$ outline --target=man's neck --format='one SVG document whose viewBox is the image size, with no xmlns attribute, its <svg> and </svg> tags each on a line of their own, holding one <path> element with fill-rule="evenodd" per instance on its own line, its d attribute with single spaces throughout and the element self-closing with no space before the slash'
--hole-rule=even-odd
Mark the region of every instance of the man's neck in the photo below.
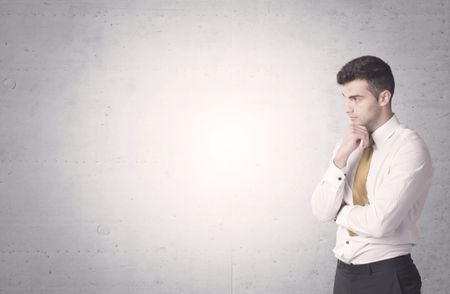
<svg viewBox="0 0 450 294">
<path fill-rule="evenodd" d="M 383 114 L 380 117 L 380 118 L 374 126 L 369 129 L 369 133 L 372 133 L 377 129 L 383 125 L 389 120 L 391 119 L 394 114 L 392 111 L 390 111 Z"/>
</svg>

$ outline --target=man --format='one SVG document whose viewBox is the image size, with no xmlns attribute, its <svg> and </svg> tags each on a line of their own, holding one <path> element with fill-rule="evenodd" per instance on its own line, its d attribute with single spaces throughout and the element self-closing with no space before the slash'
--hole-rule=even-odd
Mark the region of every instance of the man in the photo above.
<svg viewBox="0 0 450 294">
<path fill-rule="evenodd" d="M 421 277 L 410 255 L 413 246 L 419 242 L 419 236 L 416 224 L 424 205 L 431 182 L 432 172 L 432 163 L 426 144 L 414 131 L 400 124 L 398 119 L 391 109 L 391 103 L 395 85 L 393 76 L 389 65 L 379 58 L 372 56 L 363 56 L 346 63 L 337 75 L 337 81 L 342 87 L 342 93 L 345 99 L 345 110 L 350 119 L 350 124 L 343 139 L 335 146 L 329 167 L 312 195 L 312 212 L 319 221 L 335 221 L 337 229 L 334 253 L 338 260 L 334 284 L 334 294 L 366 294 L 421 293 Z"/>
</svg>

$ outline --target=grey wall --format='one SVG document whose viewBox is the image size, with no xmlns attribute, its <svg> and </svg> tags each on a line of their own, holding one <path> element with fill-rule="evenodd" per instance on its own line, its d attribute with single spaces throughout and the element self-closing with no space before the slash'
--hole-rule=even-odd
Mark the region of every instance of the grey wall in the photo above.
<svg viewBox="0 0 450 294">
<path fill-rule="evenodd" d="M 428 143 L 435 165 L 434 183 L 419 224 L 424 242 L 412 252 L 423 279 L 423 293 L 447 293 L 450 287 L 449 224 L 449 131 L 450 109 L 449 2 L 444 0 L 422 1 L 87 1 L 64 0 L 26 1 L 0 0 L 0 293 L 315 293 L 331 293 L 335 267 L 333 253 L 335 224 L 319 224 L 310 212 L 310 196 L 326 167 L 333 147 L 348 123 L 334 75 L 346 61 L 364 54 L 378 55 L 392 66 L 397 83 L 393 109 L 403 123 L 417 130 Z"/>
</svg>

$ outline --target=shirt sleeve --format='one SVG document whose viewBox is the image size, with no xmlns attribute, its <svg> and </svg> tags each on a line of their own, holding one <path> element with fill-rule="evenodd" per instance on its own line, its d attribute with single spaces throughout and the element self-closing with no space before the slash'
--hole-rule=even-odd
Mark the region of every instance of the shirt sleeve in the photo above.
<svg viewBox="0 0 450 294">
<path fill-rule="evenodd" d="M 392 234 L 399 226 L 406 217 L 420 197 L 425 197 L 431 184 L 432 172 L 432 162 L 428 151 L 424 143 L 417 138 L 403 145 L 393 159 L 388 172 L 384 180 L 376 190 L 375 194 L 370 199 L 370 204 L 364 206 L 352 205 L 347 205 L 343 207 L 336 219 L 336 224 L 356 232 L 359 236 L 380 238 Z"/>
<path fill-rule="evenodd" d="M 340 143 L 338 143 L 334 149 L 332 157 L 328 168 L 320 182 L 316 187 L 313 193 L 311 202 L 313 215 L 320 221 L 325 222 L 330 221 L 335 219 L 337 213 L 341 207 L 343 199 L 343 193 L 346 180 L 347 167 L 340 169 L 334 164 L 333 160 Z"/>
</svg>

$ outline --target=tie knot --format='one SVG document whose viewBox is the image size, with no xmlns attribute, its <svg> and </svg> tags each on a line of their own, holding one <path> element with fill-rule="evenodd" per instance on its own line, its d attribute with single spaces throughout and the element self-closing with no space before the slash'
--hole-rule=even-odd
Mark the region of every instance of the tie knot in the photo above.
<svg viewBox="0 0 450 294">
<path fill-rule="evenodd" d="M 375 144 L 373 139 L 372 136 L 369 135 L 369 140 L 367 148 L 368 147 L 373 147 L 374 143 Z"/>
</svg>

